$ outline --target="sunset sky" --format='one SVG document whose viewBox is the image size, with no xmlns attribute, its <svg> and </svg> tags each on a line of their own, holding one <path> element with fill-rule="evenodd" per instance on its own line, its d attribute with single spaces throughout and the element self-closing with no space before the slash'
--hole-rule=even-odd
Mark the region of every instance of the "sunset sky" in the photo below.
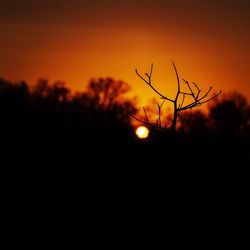
<svg viewBox="0 0 250 250">
<path fill-rule="evenodd" d="M 45 78 L 53 82 L 57 80 L 65 81 L 72 90 L 84 90 L 90 78 L 109 77 L 129 83 L 132 88 L 132 94 L 139 96 L 140 104 L 146 104 L 148 100 L 155 96 L 151 89 L 142 82 L 135 73 L 136 68 L 143 73 L 150 69 L 150 64 L 154 63 L 154 83 L 162 92 L 173 94 L 176 86 L 174 72 L 171 62 L 172 59 L 178 68 L 180 76 L 190 81 L 195 81 L 203 89 L 213 86 L 215 91 L 220 90 L 225 91 L 236 90 L 250 99 L 250 14 L 250 0 L 129 0 L 123 1 L 115 0 L 0 0 L 0 76 L 6 79 L 14 81 L 24 80 L 31 84 L 35 83 L 38 78 Z"/>
</svg>

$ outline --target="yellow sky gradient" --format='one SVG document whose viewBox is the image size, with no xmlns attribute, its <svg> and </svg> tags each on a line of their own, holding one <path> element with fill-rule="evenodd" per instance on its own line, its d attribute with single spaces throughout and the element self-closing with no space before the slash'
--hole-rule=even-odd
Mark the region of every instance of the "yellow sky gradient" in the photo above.
<svg viewBox="0 0 250 250">
<path fill-rule="evenodd" d="M 164 0 L 148 1 L 106 1 L 96 0 L 92 2 L 83 0 L 63 1 L 36 1 L 24 0 L 22 5 L 16 0 L 11 0 L 9 4 L 0 3 L 0 58 L 0 77 L 15 81 L 24 80 L 31 84 L 35 83 L 38 78 L 46 78 L 53 82 L 57 80 L 62 80 L 74 91 L 84 90 L 90 78 L 109 77 L 129 83 L 132 88 L 131 94 L 139 97 L 140 104 L 144 105 L 152 98 L 156 96 L 151 89 L 142 82 L 135 73 L 135 67 L 143 73 L 149 70 L 151 63 L 154 63 L 153 79 L 158 89 L 169 95 L 174 95 L 176 84 L 174 72 L 171 62 L 172 59 L 178 68 L 180 76 L 190 81 L 194 81 L 205 91 L 209 86 L 213 86 L 215 92 L 219 90 L 226 91 L 237 90 L 250 99 L 250 87 L 248 72 L 250 68 L 250 35 L 249 6 L 248 1 L 200 1 L 196 0 L 186 1 L 182 0 L 172 1 Z"/>
</svg>

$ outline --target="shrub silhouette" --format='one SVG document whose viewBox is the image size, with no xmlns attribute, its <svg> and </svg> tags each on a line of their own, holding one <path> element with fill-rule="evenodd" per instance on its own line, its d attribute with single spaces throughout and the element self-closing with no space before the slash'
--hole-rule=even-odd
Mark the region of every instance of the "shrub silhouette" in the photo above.
<svg viewBox="0 0 250 250">
<path fill-rule="evenodd" d="M 68 101 L 68 100 L 70 96 L 70 90 L 65 86 L 66 84 L 65 83 L 61 81 L 57 81 L 51 85 L 47 79 L 39 79 L 36 85 L 31 89 L 31 93 L 33 97 L 43 98 L 41 97 L 43 97 L 54 102 L 57 102 Z"/>
<path fill-rule="evenodd" d="M 135 113 L 136 109 L 134 100 L 124 96 L 130 90 L 130 86 L 126 83 L 122 81 L 118 81 L 108 77 L 106 78 L 92 79 L 89 83 L 85 92 L 73 94 L 63 81 L 57 81 L 51 84 L 47 79 L 39 79 L 34 87 L 29 87 L 25 82 L 17 83 L 16 84 L 2 79 L 0 82 L 0 113 L 2 120 L 1 126 L 3 130 L 9 131 L 13 128 L 12 134 L 14 131 L 20 136 L 28 131 L 29 135 L 33 130 L 33 134 L 39 138 L 49 137 L 50 139 L 56 136 L 63 138 L 71 133 L 82 135 L 83 133 L 90 141 L 93 136 L 96 140 L 99 134 L 109 136 L 115 138 L 114 134 L 120 133 L 120 137 L 124 134 L 120 131 L 128 131 L 132 132 L 131 121 L 130 117 L 127 113 Z M 23 133 L 19 132 L 22 126 Z"/>
<path fill-rule="evenodd" d="M 122 81 L 117 81 L 108 77 L 106 78 L 92 79 L 87 86 L 87 90 L 85 96 L 91 106 L 91 108 L 99 114 L 103 114 L 103 118 L 107 122 L 118 120 L 122 121 L 128 125 L 129 125 L 130 121 L 128 113 L 135 113 L 135 104 L 133 100 L 128 100 L 123 96 L 130 91 L 131 87 L 126 83 Z"/>
<path fill-rule="evenodd" d="M 212 132 L 211 125 L 210 117 L 203 111 L 199 110 L 194 110 L 196 111 L 187 111 L 182 113 L 179 117 L 180 125 L 179 130 L 180 132 L 185 134 L 186 135 L 197 136 L 197 135 L 201 136 L 202 135 L 206 135 L 210 132 Z"/>
<path fill-rule="evenodd" d="M 246 136 L 249 134 L 250 114 L 250 107 L 247 101 L 246 97 L 236 91 L 224 93 L 221 97 L 215 100 L 209 107 L 209 116 L 212 122 L 212 124 L 217 133 L 221 135 L 242 136 Z"/>
<path fill-rule="evenodd" d="M 111 106 L 116 103 L 120 103 L 122 101 L 121 99 L 123 95 L 130 91 L 131 87 L 126 83 L 122 81 L 116 81 L 113 79 L 109 77 L 106 78 L 92 79 L 91 79 L 87 87 L 87 89 L 86 94 L 91 98 L 93 98 L 93 100 L 97 108 L 103 107 L 101 108 L 103 108 Z"/>
<path fill-rule="evenodd" d="M 98 141 L 102 141 L 104 143 L 106 139 L 113 139 L 118 140 L 127 136 L 127 133 L 132 133 L 131 120 L 128 114 L 129 112 L 135 113 L 136 107 L 133 99 L 126 98 L 125 94 L 129 91 L 129 87 L 127 83 L 121 81 L 117 81 L 111 78 L 100 78 L 98 79 L 92 79 L 87 86 L 86 91 L 87 92 L 77 93 L 72 97 L 70 104 L 70 111 L 71 123 L 74 128 L 76 128 L 86 135 L 85 140 L 87 137 L 89 141 L 91 141 L 91 134 L 96 139 L 99 137 Z M 90 142 L 94 143 L 94 141 Z"/>
</svg>

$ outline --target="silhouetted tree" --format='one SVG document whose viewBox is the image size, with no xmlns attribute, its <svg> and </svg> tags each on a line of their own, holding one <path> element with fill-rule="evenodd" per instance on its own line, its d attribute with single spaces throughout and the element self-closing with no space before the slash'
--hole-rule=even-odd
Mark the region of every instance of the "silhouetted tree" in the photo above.
<svg viewBox="0 0 250 250">
<path fill-rule="evenodd" d="M 194 243 L 195 247 L 204 247 L 211 238 L 211 246 L 217 244 L 215 237 L 220 239 L 219 243 L 230 245 L 229 237 L 233 238 L 235 246 L 248 240 L 245 236 L 248 229 L 248 212 L 247 207 L 248 177 L 245 163 L 249 162 L 249 147 L 243 145 L 238 152 L 239 144 L 227 143 L 220 145 L 202 139 L 202 144 L 197 140 L 178 140 L 175 147 L 172 140 L 149 140 L 144 144 L 134 140 L 126 133 L 129 122 L 127 113 L 133 113 L 135 109 L 133 100 L 122 98 L 125 90 L 111 90 L 113 83 L 107 84 L 107 90 L 103 86 L 104 78 L 100 88 L 98 79 L 88 91 L 72 95 L 63 84 L 50 85 L 47 80 L 41 81 L 31 90 L 24 81 L 16 84 L 0 79 L 1 174 L 4 190 L 0 193 L 1 227 L 8 249 L 13 249 L 13 239 L 37 249 L 44 249 L 49 245 L 55 248 L 82 248 L 115 249 L 119 245 L 121 249 L 129 248 L 136 240 L 136 246 L 152 246 L 153 250 L 158 239 L 160 248 L 167 235 L 171 245 L 183 248 Z M 207 119 L 201 112 L 182 112 L 177 116 L 188 132 L 194 129 L 201 130 Z M 237 98 L 237 104 L 230 104 L 225 117 L 231 116 L 231 110 L 237 110 L 235 117 L 243 124 L 249 124 L 248 106 L 242 98 Z M 224 103 L 219 99 L 209 114 L 217 114 L 218 121 L 224 117 L 224 106 L 218 113 L 214 111 Z M 10 189 L 14 195 L 2 195 L 5 189 Z M 238 112 L 244 111 L 243 118 L 238 119 Z M 199 106 L 201 102 L 193 103 L 189 108 Z M 156 122 L 157 128 L 161 126 L 160 119 Z M 106 136 L 100 138 L 99 129 Z M 163 111 L 160 104 L 158 111 Z M 125 246 L 120 246 L 126 241 Z"/>
<path fill-rule="evenodd" d="M 25 82 L 13 83 L 10 82 L 3 79 L 0 79 L 0 108 L 1 122 L 1 126 L 5 126 L 5 128 L 9 127 L 10 128 L 15 127 L 17 123 L 18 124 L 18 128 L 21 128 L 27 118 L 30 109 L 30 105 L 29 90 L 27 85 Z"/>
<path fill-rule="evenodd" d="M 250 107 L 247 101 L 246 97 L 236 91 L 232 92 L 225 93 L 219 98 L 214 101 L 209 107 L 209 115 L 214 127 L 218 134 L 225 135 L 239 136 L 244 134 L 249 129 L 250 119 Z"/>
<path fill-rule="evenodd" d="M 12 108 L 17 109 L 23 108 L 23 104 L 28 105 L 27 100 L 27 99 L 29 95 L 29 89 L 27 84 L 23 81 L 16 83 L 12 83 L 6 80 L 2 79 L 0 79 L 0 96 L 1 108 L 6 109 Z"/>
<path fill-rule="evenodd" d="M 180 114 L 179 118 L 180 124 L 179 131 L 185 134 L 190 135 L 206 135 L 211 129 L 211 123 L 209 118 L 207 114 L 200 110 L 198 110 L 189 112 L 187 111 Z"/>
<path fill-rule="evenodd" d="M 61 102 L 69 100 L 70 96 L 70 90 L 64 85 L 66 85 L 64 82 L 60 81 L 56 81 L 55 83 L 51 84 L 48 83 L 50 82 L 46 79 L 39 79 L 37 83 L 33 88 L 31 91 L 31 93 L 34 97 L 41 98 L 46 98 L 46 99 L 51 101 L 52 102 Z"/>
<path fill-rule="evenodd" d="M 122 101 L 122 96 L 128 92 L 131 88 L 128 84 L 122 81 L 117 81 L 111 78 L 107 77 L 108 78 L 91 79 L 87 87 L 87 89 L 86 94 L 94 99 L 94 102 L 97 107 L 108 107 L 116 103 L 118 103 Z"/>
<path fill-rule="evenodd" d="M 40 127 L 42 127 L 42 123 L 45 126 L 56 129 L 56 128 L 60 129 L 60 127 L 64 127 L 68 121 L 70 116 L 69 109 L 71 98 L 71 94 L 69 88 L 67 88 L 65 83 L 61 81 L 57 81 L 51 84 L 49 82 L 47 79 L 39 79 L 36 84 L 36 85 L 30 88 L 30 94 L 32 102 L 31 106 L 33 111 L 33 122 L 36 124 L 40 124 Z"/>
<path fill-rule="evenodd" d="M 130 113 L 134 114 L 136 110 L 135 105 L 135 101 L 131 99 L 126 98 L 123 96 L 130 91 L 131 87 L 126 83 L 122 81 L 117 81 L 111 78 L 101 78 L 97 79 L 92 79 L 88 84 L 86 93 L 83 94 L 80 101 L 84 104 L 93 109 L 96 114 L 99 114 L 100 118 L 107 122 L 118 121 L 122 122 L 128 125 L 130 124 L 130 117 L 127 115 Z"/>
<path fill-rule="evenodd" d="M 144 121 L 138 118 L 133 115 L 131 116 L 139 121 L 151 127 L 154 127 L 162 129 L 170 129 L 171 132 L 175 133 L 180 113 L 186 110 L 201 106 L 203 104 L 215 98 L 222 92 L 220 91 L 211 97 L 207 97 L 213 88 L 211 87 L 201 96 L 201 90 L 195 82 L 190 83 L 186 80 L 182 78 L 186 85 L 187 91 L 182 90 L 182 89 L 178 72 L 174 62 L 172 62 L 176 76 L 177 84 L 177 91 L 174 99 L 170 98 L 166 95 L 160 92 L 154 87 L 152 82 L 153 64 L 151 66 L 150 73 L 145 73 L 145 77 L 140 74 L 137 69 L 135 70 L 137 75 L 162 99 L 161 104 L 157 103 L 158 109 L 158 118 L 155 122 L 151 122 L 148 117 L 144 108 L 145 117 Z M 167 126 L 162 125 L 161 111 L 165 101 L 172 103 L 173 107 L 173 114 L 170 127 L 165 127 Z M 191 98 L 191 101 L 186 101 L 187 97 Z"/>
</svg>

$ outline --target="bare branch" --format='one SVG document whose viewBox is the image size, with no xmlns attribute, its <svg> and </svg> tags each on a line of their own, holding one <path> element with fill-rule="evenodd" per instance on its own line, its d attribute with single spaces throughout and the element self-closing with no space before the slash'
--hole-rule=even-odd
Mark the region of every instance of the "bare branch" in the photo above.
<svg viewBox="0 0 250 250">
<path fill-rule="evenodd" d="M 156 88 L 152 86 L 152 79 L 153 63 L 151 66 L 150 74 L 146 74 L 148 73 L 144 74 L 148 77 L 148 80 L 147 80 L 139 73 L 137 69 L 135 71 L 138 76 L 149 86 L 153 89 L 153 91 L 157 93 L 161 98 L 162 99 L 169 100 L 167 101 L 173 102 L 175 101 L 171 99 L 166 96 L 165 96 L 159 92 Z"/>
<path fill-rule="evenodd" d="M 186 95 L 184 93 L 182 100 L 182 102 L 180 104 L 178 109 L 181 109 L 184 103 L 185 97 Z"/>
<path fill-rule="evenodd" d="M 160 97 L 163 101 L 161 104 L 157 103 L 158 111 L 158 117 L 155 123 L 150 122 L 146 112 L 145 108 L 143 108 L 146 119 L 146 122 L 133 116 L 136 120 L 141 122 L 147 125 L 159 128 L 163 128 L 162 125 L 161 112 L 163 104 L 166 100 L 173 103 L 173 117 L 174 118 L 170 119 L 171 123 L 172 123 L 170 127 L 173 132 L 175 132 L 177 123 L 179 119 L 178 119 L 180 112 L 185 110 L 190 109 L 201 106 L 202 104 L 207 102 L 215 98 L 221 94 L 221 90 L 212 97 L 208 97 L 213 87 L 211 87 L 201 96 L 201 90 L 198 85 L 194 82 L 190 83 L 182 77 L 182 79 L 186 84 L 188 88 L 188 91 L 182 91 L 180 81 L 179 75 L 176 67 L 173 61 L 172 62 L 176 76 L 177 84 L 177 90 L 176 94 L 175 99 L 171 99 L 164 95 L 155 88 L 152 84 L 153 63 L 151 66 L 150 72 L 145 74 L 146 78 L 139 73 L 137 69 L 135 71 L 138 76 Z M 194 100 L 184 106 L 184 101 L 187 96 L 189 96 Z M 179 103 L 178 99 L 180 95 L 182 95 L 182 99 L 180 103 Z"/>
<path fill-rule="evenodd" d="M 199 89 L 198 85 L 196 83 L 192 82 L 195 87 L 196 87 L 197 91 L 196 99 L 197 98 L 198 98 L 201 91 L 201 89 Z"/>
<path fill-rule="evenodd" d="M 192 93 L 180 91 L 180 94 L 187 95 L 191 95 L 192 97 Z"/>
<path fill-rule="evenodd" d="M 196 97 L 193 90 L 192 89 L 188 81 L 182 78 L 184 80 L 188 87 L 190 92 L 189 91 L 189 95 L 191 95 L 195 100 L 196 98 Z M 199 92 L 198 91 L 198 93 L 199 93 Z"/>
<path fill-rule="evenodd" d="M 160 125 L 161 127 L 161 110 L 163 105 L 165 101 L 164 99 L 160 105 L 157 101 L 158 111 L 158 117 L 156 123 Z"/>
<path fill-rule="evenodd" d="M 180 93 L 180 82 L 178 72 L 176 67 L 173 61 L 172 62 L 175 72 L 177 81 L 177 92 L 175 100 L 176 102 Z"/>
<path fill-rule="evenodd" d="M 222 93 L 221 89 L 219 92 L 210 98 L 202 102 L 199 103 L 202 104 L 207 102 L 215 98 L 221 94 Z M 202 99 L 203 99 L 203 98 L 202 97 Z"/>
<path fill-rule="evenodd" d="M 147 126 L 155 128 L 154 127 L 161 129 L 165 129 L 165 128 L 156 123 L 150 122 L 148 122 L 137 117 L 131 114 L 129 114 L 131 117 L 140 122 L 143 124 L 147 125 Z"/>
</svg>

